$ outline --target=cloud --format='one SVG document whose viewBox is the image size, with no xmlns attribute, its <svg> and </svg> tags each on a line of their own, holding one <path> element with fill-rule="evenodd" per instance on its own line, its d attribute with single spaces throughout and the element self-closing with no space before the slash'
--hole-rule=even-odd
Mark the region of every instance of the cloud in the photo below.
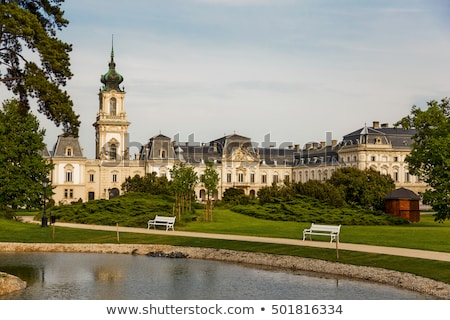
<svg viewBox="0 0 450 320">
<path fill-rule="evenodd" d="M 63 7 L 71 24 L 61 34 L 63 39 L 74 44 L 71 60 L 74 77 L 69 83 L 68 90 L 81 117 L 80 141 L 90 157 L 94 146 L 94 130 L 92 126 L 98 109 L 98 89 L 101 85 L 99 76 L 107 71 L 113 33 L 117 69 L 124 77 L 126 111 L 132 124 L 129 129 L 131 140 L 143 143 L 160 131 L 170 137 L 179 134 L 182 142 L 193 132 L 198 141 L 206 142 L 235 131 L 260 142 L 269 131 L 274 142 L 291 141 L 301 144 L 307 141 L 322 139 L 326 131 L 333 131 L 335 140 L 373 120 L 392 123 L 408 113 L 412 105 L 448 95 L 448 75 L 450 71 L 449 19 L 436 19 L 436 10 L 445 6 L 445 2 L 438 6 L 428 1 L 406 1 L 402 0 L 374 2 L 352 1 L 230 0 L 151 1 L 137 0 L 127 7 L 117 0 L 107 2 L 114 10 L 107 10 L 102 1 L 77 0 L 65 2 Z M 61 130 L 45 122 L 48 127 L 46 139 L 52 146 Z"/>
</svg>

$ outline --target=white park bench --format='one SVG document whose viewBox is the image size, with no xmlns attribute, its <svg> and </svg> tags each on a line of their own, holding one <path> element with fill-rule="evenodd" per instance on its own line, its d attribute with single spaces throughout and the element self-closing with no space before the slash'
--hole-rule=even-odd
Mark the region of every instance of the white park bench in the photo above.
<svg viewBox="0 0 450 320">
<path fill-rule="evenodd" d="M 148 221 L 148 228 L 149 230 L 152 225 L 156 230 L 156 226 L 165 226 L 167 232 L 170 228 L 171 229 L 174 231 L 174 226 L 176 217 L 161 216 L 157 215 L 156 214 L 155 218 Z"/>
<path fill-rule="evenodd" d="M 312 240 L 310 235 L 314 235 L 329 236 L 330 238 L 330 243 L 334 241 L 339 242 L 339 236 L 341 225 L 338 226 L 334 225 L 321 225 L 313 223 L 312 223 L 310 228 L 308 229 L 304 229 L 303 232 L 303 240 L 309 235 L 310 240 Z"/>
</svg>

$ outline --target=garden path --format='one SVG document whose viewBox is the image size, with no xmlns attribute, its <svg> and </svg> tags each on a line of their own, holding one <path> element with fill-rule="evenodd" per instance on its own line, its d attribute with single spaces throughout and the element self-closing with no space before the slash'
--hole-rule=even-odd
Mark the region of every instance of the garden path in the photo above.
<svg viewBox="0 0 450 320">
<path fill-rule="evenodd" d="M 303 246 L 336 249 L 336 243 L 331 243 L 323 241 L 315 241 L 296 239 L 262 237 L 241 235 L 225 234 L 218 234 L 182 231 L 170 231 L 128 227 L 95 225 L 69 223 L 61 222 L 57 222 L 54 226 L 61 227 L 108 231 L 119 232 L 123 232 L 164 235 L 190 237 L 214 239 L 231 240 L 265 243 L 273 243 L 300 246 Z M 450 262 L 450 253 L 433 251 L 392 247 L 357 244 L 339 242 L 338 247 L 339 250 L 345 250 L 399 256 Z M 22 222 L 35 223 L 41 223 L 35 220 L 30 216 L 21 216 Z"/>
</svg>

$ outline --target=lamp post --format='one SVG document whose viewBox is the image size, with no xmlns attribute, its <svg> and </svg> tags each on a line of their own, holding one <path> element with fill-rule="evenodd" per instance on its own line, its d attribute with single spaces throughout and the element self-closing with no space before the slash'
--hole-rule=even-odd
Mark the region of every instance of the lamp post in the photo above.
<svg viewBox="0 0 450 320">
<path fill-rule="evenodd" d="M 44 192 L 44 211 L 41 223 L 41 227 L 47 227 L 48 225 L 48 219 L 46 213 L 46 190 L 48 186 L 49 180 L 46 178 L 43 179 L 42 184 Z"/>
</svg>

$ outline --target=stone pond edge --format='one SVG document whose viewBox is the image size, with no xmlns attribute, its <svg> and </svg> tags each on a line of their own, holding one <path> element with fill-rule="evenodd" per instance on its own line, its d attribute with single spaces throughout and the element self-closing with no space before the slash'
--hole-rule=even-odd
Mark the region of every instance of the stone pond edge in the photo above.
<svg viewBox="0 0 450 320">
<path fill-rule="evenodd" d="M 439 299 L 450 299 L 450 284 L 407 273 L 379 268 L 351 265 L 335 262 L 290 256 L 247 252 L 219 249 L 188 247 L 182 247 L 166 245 L 136 244 L 59 244 L 37 243 L 0 243 L 0 252 L 52 252 L 85 253 L 129 254 L 144 255 L 157 252 L 176 257 L 185 257 L 193 259 L 202 259 L 245 264 L 294 271 L 313 272 L 325 275 L 337 275 L 362 280 L 385 284 L 429 295 Z M 0 295 L 26 288 L 26 283 L 20 279 L 0 272 Z M 5 288 L 9 288 L 8 292 L 4 292 Z"/>
</svg>

